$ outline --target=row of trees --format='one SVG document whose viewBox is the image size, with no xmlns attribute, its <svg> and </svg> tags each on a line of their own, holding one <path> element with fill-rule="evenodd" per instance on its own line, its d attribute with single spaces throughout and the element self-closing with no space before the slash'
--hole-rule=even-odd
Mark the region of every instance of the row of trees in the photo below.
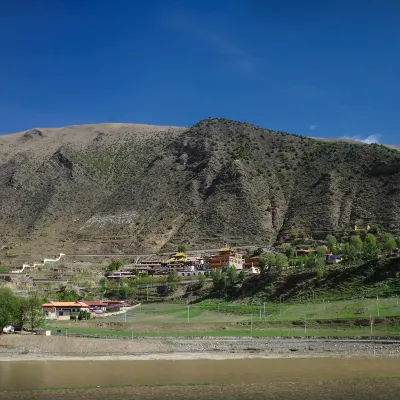
<svg viewBox="0 0 400 400">
<path fill-rule="evenodd" d="M 32 331 L 43 323 L 44 319 L 44 315 L 41 307 L 42 303 L 42 299 L 36 294 L 32 294 L 26 298 L 18 297 L 8 288 L 0 288 L 0 335 L 4 328 L 10 325 L 18 326 L 22 328 L 26 327 Z"/>
<path fill-rule="evenodd" d="M 335 252 L 340 251 L 347 262 L 352 263 L 362 260 L 367 261 L 377 259 L 381 253 L 388 255 L 392 254 L 395 249 L 400 245 L 396 240 L 391 234 L 387 233 L 383 235 L 377 240 L 376 236 L 370 233 L 364 235 L 364 239 L 357 235 L 351 235 L 347 242 L 341 245 L 339 249 L 335 248 Z"/>
</svg>

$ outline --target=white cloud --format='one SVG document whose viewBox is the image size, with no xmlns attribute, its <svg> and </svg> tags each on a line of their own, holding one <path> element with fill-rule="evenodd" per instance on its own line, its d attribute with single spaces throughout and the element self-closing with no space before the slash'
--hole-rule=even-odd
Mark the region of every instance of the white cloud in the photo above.
<svg viewBox="0 0 400 400">
<path fill-rule="evenodd" d="M 317 127 L 317 125 L 310 125 L 309 128 L 311 130 L 315 130 Z"/>
<path fill-rule="evenodd" d="M 376 143 L 380 143 L 381 134 L 377 133 L 376 134 L 372 134 L 367 136 L 368 137 L 362 138 L 362 137 L 357 135 L 355 136 L 346 136 L 340 138 L 342 139 L 356 141 L 368 144 Z"/>
</svg>

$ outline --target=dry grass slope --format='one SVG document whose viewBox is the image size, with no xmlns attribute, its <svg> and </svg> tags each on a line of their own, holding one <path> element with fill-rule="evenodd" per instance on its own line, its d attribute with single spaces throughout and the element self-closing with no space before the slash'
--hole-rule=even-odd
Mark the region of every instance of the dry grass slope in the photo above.
<svg viewBox="0 0 400 400">
<path fill-rule="evenodd" d="M 266 130 L 249 124 L 222 119 L 207 119 L 189 128 L 120 124 L 74 126 L 57 129 L 37 129 L 0 137 L 0 240 L 10 246 L 9 256 L 30 252 L 94 252 L 142 252 L 170 247 L 189 240 L 192 247 L 215 246 L 227 241 L 233 244 L 268 244 L 294 230 L 324 236 L 329 231 L 336 231 L 354 224 L 378 224 L 390 231 L 398 231 L 400 224 L 400 152 L 384 146 L 319 140 Z"/>
</svg>

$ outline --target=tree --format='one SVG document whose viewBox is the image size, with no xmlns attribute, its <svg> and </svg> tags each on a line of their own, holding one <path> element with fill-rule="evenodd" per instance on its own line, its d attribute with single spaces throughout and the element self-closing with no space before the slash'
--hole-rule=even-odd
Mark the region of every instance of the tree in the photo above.
<svg viewBox="0 0 400 400">
<path fill-rule="evenodd" d="M 295 250 L 292 246 L 288 245 L 290 246 L 285 246 L 285 248 L 283 250 L 284 254 L 289 258 L 293 258 L 295 255 Z"/>
<path fill-rule="evenodd" d="M 21 327 L 22 330 L 27 320 L 28 306 L 28 299 L 26 298 L 17 298 L 17 301 L 15 313 L 15 322 L 17 326 Z"/>
<path fill-rule="evenodd" d="M 36 294 L 31 294 L 27 300 L 26 315 L 26 322 L 31 332 L 42 324 L 44 320 L 44 316 L 41 305 L 42 305 L 42 299 Z"/>
<path fill-rule="evenodd" d="M 173 293 L 177 290 L 178 286 L 178 283 L 180 280 L 178 273 L 176 269 L 171 269 L 170 273 L 168 274 L 167 281 L 167 290 L 169 293 Z"/>
<path fill-rule="evenodd" d="M 278 253 L 275 259 L 277 268 L 280 269 L 287 264 L 288 260 L 288 258 L 282 253 Z"/>
<path fill-rule="evenodd" d="M 268 268 L 269 269 L 274 266 L 276 265 L 276 258 L 275 254 L 271 252 L 267 252 L 265 257 Z"/>
<path fill-rule="evenodd" d="M 361 239 L 358 235 L 352 235 L 349 240 L 349 244 L 350 244 L 355 247 L 358 252 L 360 252 L 362 249 L 363 243 Z"/>
<path fill-rule="evenodd" d="M 395 250 L 397 246 L 396 241 L 393 237 L 387 237 L 385 241 L 382 246 L 383 250 L 389 254 L 390 254 Z"/>
<path fill-rule="evenodd" d="M 112 262 L 108 265 L 107 270 L 111 272 L 114 271 L 119 270 L 122 266 L 123 265 L 122 262 L 118 261 L 114 261 Z"/>
<path fill-rule="evenodd" d="M 205 275 L 204 274 L 200 274 L 198 277 L 198 284 L 199 288 L 203 288 L 205 285 L 207 281 L 207 279 Z"/>
<path fill-rule="evenodd" d="M 315 264 L 317 276 L 318 278 L 322 278 L 325 274 L 326 270 L 326 266 L 325 257 L 317 257 L 315 261 Z"/>
<path fill-rule="evenodd" d="M 328 235 L 326 238 L 326 242 L 327 240 L 329 250 L 334 254 L 337 252 L 337 241 L 336 237 L 332 235 Z"/>
<path fill-rule="evenodd" d="M 238 274 L 236 267 L 232 266 L 227 269 L 226 273 L 229 279 L 230 285 L 234 285 L 235 284 L 237 280 Z"/>
<path fill-rule="evenodd" d="M 373 246 L 377 246 L 377 243 L 376 238 L 373 234 L 369 233 L 367 233 L 365 238 L 364 240 L 364 244 L 368 244 Z"/>
<path fill-rule="evenodd" d="M 375 236 L 369 233 L 365 237 L 362 250 L 362 258 L 366 261 L 372 260 L 378 258 L 380 252 Z"/>
<path fill-rule="evenodd" d="M 58 296 L 58 300 L 63 301 L 69 301 L 74 302 L 78 300 L 79 298 L 79 296 L 77 292 L 73 289 L 68 290 L 65 286 L 59 293 Z"/>
<path fill-rule="evenodd" d="M 78 319 L 81 320 L 86 320 L 90 319 L 91 315 L 91 313 L 87 310 L 80 310 L 80 311 L 78 315 Z"/>
<path fill-rule="evenodd" d="M 226 283 L 226 279 L 225 275 L 220 268 L 217 268 L 214 272 L 212 277 L 213 281 L 213 287 L 214 291 L 221 292 L 225 290 Z"/>
<path fill-rule="evenodd" d="M 0 335 L 3 331 L 3 328 L 15 322 L 18 304 L 18 301 L 16 297 L 9 288 L 0 288 Z"/>
<path fill-rule="evenodd" d="M 316 248 L 316 252 L 318 257 L 322 257 L 325 258 L 326 256 L 327 250 L 328 250 L 326 246 L 319 246 Z"/>
<path fill-rule="evenodd" d="M 238 280 L 241 284 L 242 283 L 245 281 L 246 277 L 246 272 L 243 270 L 241 270 L 238 276 Z"/>
<path fill-rule="evenodd" d="M 350 262 L 350 263 L 354 262 L 359 258 L 360 252 L 358 248 L 354 245 L 350 243 L 345 243 L 347 244 L 344 244 L 342 251 L 345 261 Z"/>
<path fill-rule="evenodd" d="M 180 252 L 185 253 L 187 250 L 187 245 L 183 244 L 179 244 L 177 247 L 178 252 Z"/>
<path fill-rule="evenodd" d="M 261 255 L 259 259 L 259 263 L 260 273 L 261 277 L 265 277 L 267 269 L 268 269 L 268 265 L 266 257 L 262 256 Z"/>
</svg>

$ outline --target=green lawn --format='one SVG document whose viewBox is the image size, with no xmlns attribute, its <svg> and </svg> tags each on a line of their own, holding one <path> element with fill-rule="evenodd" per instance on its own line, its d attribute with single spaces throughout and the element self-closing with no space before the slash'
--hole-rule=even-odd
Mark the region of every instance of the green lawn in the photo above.
<svg viewBox="0 0 400 400">
<path fill-rule="evenodd" d="M 315 327 L 309 328 L 305 331 L 304 327 L 298 326 L 278 328 L 280 327 L 255 326 L 253 327 L 233 329 L 197 332 L 191 331 L 183 332 L 171 331 L 147 332 L 133 331 L 133 337 L 187 337 L 204 336 L 217 337 L 221 336 L 228 337 L 247 337 L 251 336 L 258 337 L 302 337 L 306 336 L 325 337 L 357 337 L 359 336 L 370 337 L 370 327 L 364 327 L 339 328 Z M 80 334 L 102 336 L 117 336 L 132 337 L 132 331 L 122 331 L 110 329 L 94 328 L 87 328 L 76 326 L 67 328 L 68 334 Z M 373 328 L 372 336 L 400 336 L 400 324 L 388 327 L 384 326 L 380 327 L 378 326 Z M 47 325 L 46 328 L 52 330 L 54 335 L 56 329 L 54 325 Z M 62 330 L 61 336 L 66 334 L 66 328 L 59 325 L 58 328 Z"/>
<path fill-rule="evenodd" d="M 264 306 L 251 306 L 233 305 L 229 303 L 220 303 L 218 313 L 218 304 L 208 304 L 190 305 L 188 319 L 188 307 L 184 304 L 147 304 L 130 311 L 125 315 L 120 315 L 86 321 L 60 321 L 48 323 L 48 327 L 55 331 L 56 327 L 63 330 L 67 327 L 70 334 L 79 334 L 117 336 L 132 336 L 132 326 L 135 336 L 158 336 L 162 337 L 173 336 L 276 336 L 370 336 L 370 327 L 368 321 L 371 314 L 374 320 L 378 315 L 378 305 L 380 317 L 392 317 L 400 315 L 400 308 L 395 297 L 385 299 L 366 299 L 304 304 L 266 304 L 264 315 Z M 381 319 L 373 322 L 372 336 L 400 336 L 400 321 Z M 357 326 L 356 320 L 363 320 L 363 326 Z M 305 321 L 307 329 L 305 332 Z"/>
<path fill-rule="evenodd" d="M 261 315 L 269 320 L 276 321 L 292 321 L 301 320 L 305 318 L 310 319 L 351 319 L 358 318 L 381 317 L 387 317 L 400 316 L 400 302 L 397 297 L 390 298 L 368 299 L 345 300 L 329 302 L 303 303 L 296 304 L 290 303 L 265 303 L 265 309 L 266 313 L 264 316 L 264 304 L 256 306 L 244 305 L 237 305 L 230 303 L 220 303 L 218 309 L 218 303 L 207 303 L 199 304 L 198 307 L 215 312 L 219 310 L 221 314 L 252 315 L 255 317 L 259 316 L 261 310 Z"/>
</svg>

